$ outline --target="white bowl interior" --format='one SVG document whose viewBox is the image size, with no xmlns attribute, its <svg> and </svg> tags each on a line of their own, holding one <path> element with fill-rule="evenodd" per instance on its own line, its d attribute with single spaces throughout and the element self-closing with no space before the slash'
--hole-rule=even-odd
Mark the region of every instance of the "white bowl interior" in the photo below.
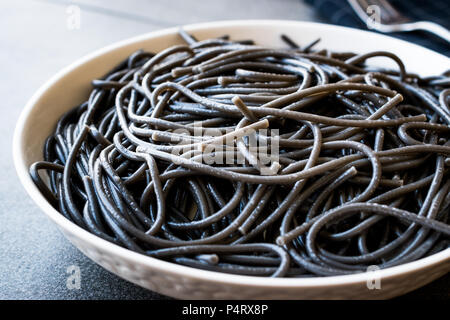
<svg viewBox="0 0 450 320">
<path fill-rule="evenodd" d="M 136 37 L 110 46 L 83 58 L 61 71 L 45 84 L 31 99 L 25 108 L 17 124 L 13 146 L 15 165 L 20 178 L 26 190 L 42 210 L 63 229 L 64 233 L 80 239 L 101 250 L 158 270 L 176 275 L 182 274 L 202 280 L 215 281 L 223 284 L 236 283 L 247 285 L 283 288 L 339 285 L 365 281 L 365 276 L 358 275 L 305 279 L 264 279 L 252 277 L 230 275 L 198 270 L 177 265 L 140 255 L 107 242 L 83 230 L 64 218 L 45 201 L 29 177 L 28 168 L 31 163 L 42 159 L 42 147 L 46 138 L 51 132 L 60 116 L 74 106 L 86 100 L 91 89 L 90 81 L 101 76 L 133 52 L 140 49 L 156 52 L 175 44 L 182 43 L 176 28 L 173 28 Z M 439 74 L 450 68 L 450 59 L 425 48 L 382 35 L 340 27 L 321 24 L 286 21 L 232 21 L 193 25 L 184 28 L 200 39 L 212 38 L 227 34 L 233 39 L 254 39 L 257 44 L 277 47 L 286 46 L 280 39 L 280 34 L 286 34 L 302 46 L 320 37 L 319 48 L 327 48 L 336 51 L 366 52 L 380 50 L 395 52 L 404 62 L 408 71 L 426 75 Z M 450 259 L 450 248 L 442 252 L 415 262 L 379 271 L 380 275 L 385 278 L 393 277 L 429 267 Z M 377 58 L 376 65 L 396 66 L 388 63 L 388 59 Z"/>
</svg>

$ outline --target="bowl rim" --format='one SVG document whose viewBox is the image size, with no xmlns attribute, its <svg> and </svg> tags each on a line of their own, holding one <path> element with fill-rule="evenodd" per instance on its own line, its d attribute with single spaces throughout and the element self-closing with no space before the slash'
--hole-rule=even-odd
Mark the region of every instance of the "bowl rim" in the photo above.
<svg viewBox="0 0 450 320">
<path fill-rule="evenodd" d="M 424 258 L 411 262 L 368 273 L 364 272 L 353 274 L 321 277 L 301 278 L 275 278 L 237 275 L 199 269 L 169 262 L 135 252 L 107 241 L 83 229 L 63 216 L 46 201 L 30 178 L 23 153 L 22 133 L 30 114 L 42 96 L 67 74 L 96 57 L 132 44 L 136 42 L 169 35 L 177 32 L 180 27 L 172 27 L 146 33 L 119 41 L 92 52 L 78 59 L 55 74 L 40 87 L 27 102 L 17 121 L 13 138 L 13 160 L 16 172 L 23 186 L 28 194 L 43 212 L 66 233 L 71 234 L 101 251 L 139 265 L 143 265 L 159 272 L 166 273 L 203 281 L 257 287 L 274 288 L 278 289 L 339 286 L 364 283 L 376 277 L 382 280 L 417 271 L 450 260 L 450 248 Z M 370 34 L 370 37 L 391 38 L 387 36 L 368 31 L 322 23 L 286 20 L 235 20 L 207 22 L 186 25 L 182 27 L 188 31 L 195 31 L 209 28 L 228 27 L 248 27 L 273 25 L 321 28 L 333 28 L 355 33 Z M 446 57 L 429 49 L 402 40 L 394 39 L 401 42 L 427 50 L 431 53 Z"/>
</svg>

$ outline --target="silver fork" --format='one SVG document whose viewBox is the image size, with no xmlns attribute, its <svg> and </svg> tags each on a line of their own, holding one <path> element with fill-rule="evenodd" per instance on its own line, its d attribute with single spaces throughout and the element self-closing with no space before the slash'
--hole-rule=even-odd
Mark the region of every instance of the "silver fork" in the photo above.
<svg viewBox="0 0 450 320">
<path fill-rule="evenodd" d="M 403 15 L 385 0 L 347 0 L 361 20 L 366 23 L 369 29 L 374 29 L 384 33 L 413 31 L 420 30 L 432 33 L 449 42 L 450 42 L 450 32 L 444 27 L 436 23 L 428 21 L 412 21 L 407 17 Z"/>
</svg>

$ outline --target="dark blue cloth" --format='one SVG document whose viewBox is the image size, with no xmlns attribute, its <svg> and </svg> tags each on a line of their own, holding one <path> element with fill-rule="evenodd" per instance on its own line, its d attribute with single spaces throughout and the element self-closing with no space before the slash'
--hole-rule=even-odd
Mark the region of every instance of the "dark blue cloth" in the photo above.
<svg viewBox="0 0 450 320">
<path fill-rule="evenodd" d="M 413 21 L 425 20 L 436 22 L 450 30 L 450 0 L 389 0 L 390 4 L 405 16 L 409 17 Z M 345 26 L 363 29 L 367 29 L 366 25 L 356 14 L 346 0 L 303 0 L 307 3 L 313 6 L 318 14 L 330 23 Z M 443 54 L 450 57 L 450 45 L 446 41 L 435 36 L 427 32 L 415 31 L 413 32 L 402 32 L 386 34 L 408 41 L 412 42 Z"/>
</svg>

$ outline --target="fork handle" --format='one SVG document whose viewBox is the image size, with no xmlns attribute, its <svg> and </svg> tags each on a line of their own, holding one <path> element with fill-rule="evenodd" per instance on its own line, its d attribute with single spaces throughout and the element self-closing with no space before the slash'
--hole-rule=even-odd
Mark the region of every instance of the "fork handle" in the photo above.
<svg viewBox="0 0 450 320">
<path fill-rule="evenodd" d="M 450 32 L 444 27 L 436 23 L 428 21 L 418 21 L 410 24 L 414 27 L 412 30 L 421 30 L 429 32 L 434 34 L 445 40 L 450 43 Z"/>
</svg>

